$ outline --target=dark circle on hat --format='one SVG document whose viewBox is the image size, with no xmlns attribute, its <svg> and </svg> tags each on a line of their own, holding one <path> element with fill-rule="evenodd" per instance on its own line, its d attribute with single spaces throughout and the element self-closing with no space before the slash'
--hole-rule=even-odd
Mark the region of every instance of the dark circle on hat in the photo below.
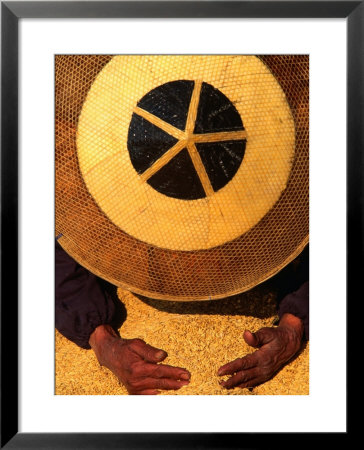
<svg viewBox="0 0 364 450">
<path fill-rule="evenodd" d="M 184 148 L 146 181 L 153 188 L 166 196 L 184 200 L 194 200 L 207 197 L 187 148 Z M 166 83 L 151 90 L 138 102 L 137 106 L 178 129 L 184 131 L 186 125 L 188 113 L 195 82 L 190 80 L 179 80 Z M 172 136 L 136 113 L 133 113 L 128 134 L 128 150 L 132 164 L 137 173 L 141 175 L 179 141 Z M 194 130 L 194 134 L 243 131 L 244 127 L 240 115 L 232 102 L 219 90 L 204 81 L 201 88 Z M 239 168 L 244 157 L 246 145 L 246 139 L 214 142 L 200 142 L 194 143 L 203 164 L 214 192 L 219 190 L 232 180 Z"/>
</svg>

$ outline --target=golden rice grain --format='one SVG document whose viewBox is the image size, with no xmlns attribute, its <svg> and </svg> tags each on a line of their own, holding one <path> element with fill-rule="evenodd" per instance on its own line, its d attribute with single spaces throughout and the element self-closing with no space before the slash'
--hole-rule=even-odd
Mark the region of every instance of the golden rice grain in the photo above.
<svg viewBox="0 0 364 450">
<path fill-rule="evenodd" d="M 272 326 L 276 316 L 274 295 L 258 286 L 250 292 L 218 301 L 198 302 L 165 302 L 138 297 L 122 289 L 117 290 L 119 297 L 127 309 L 127 318 L 120 330 L 121 336 L 127 338 L 141 338 L 151 345 L 164 350 L 169 354 L 164 363 L 184 367 L 191 372 L 191 383 L 177 391 L 162 391 L 162 395 L 309 395 L 309 345 L 305 346 L 296 358 L 283 368 L 274 378 L 252 390 L 237 388 L 228 391 L 220 386 L 217 371 L 220 366 L 230 361 L 254 351 L 243 339 L 243 332 L 246 328 L 254 332 L 265 326 Z M 93 352 L 81 349 L 56 332 L 56 394 L 65 395 L 126 395 L 127 391 L 110 371 L 100 366 Z"/>
</svg>

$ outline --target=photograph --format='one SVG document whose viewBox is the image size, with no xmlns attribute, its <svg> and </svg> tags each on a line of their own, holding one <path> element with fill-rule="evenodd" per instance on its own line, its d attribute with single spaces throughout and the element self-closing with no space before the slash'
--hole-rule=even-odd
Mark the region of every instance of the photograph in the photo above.
<svg viewBox="0 0 364 450">
<path fill-rule="evenodd" d="M 335 0 L 251 1 L 190 0 L 36 1 L 5 0 L 1 2 L 1 375 L 0 448 L 154 449 L 292 447 L 292 436 L 304 446 L 330 438 L 346 448 L 350 434 L 348 361 L 351 348 L 348 305 L 357 302 L 363 267 L 363 51 L 364 2 Z"/>
<path fill-rule="evenodd" d="M 309 54 L 262 55 L 226 54 L 58 54 L 54 56 L 55 74 L 55 395 L 309 395 Z"/>
</svg>

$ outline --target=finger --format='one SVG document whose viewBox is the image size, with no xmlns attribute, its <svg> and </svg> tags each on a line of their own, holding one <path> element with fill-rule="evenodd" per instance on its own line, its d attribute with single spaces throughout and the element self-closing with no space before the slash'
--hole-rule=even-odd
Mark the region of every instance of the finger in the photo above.
<svg viewBox="0 0 364 450">
<path fill-rule="evenodd" d="M 161 379 L 153 378 L 146 378 L 129 384 L 133 385 L 131 390 L 140 392 L 146 390 L 158 389 L 161 390 L 176 390 L 190 383 L 189 381 L 181 380 L 175 380 L 167 378 L 159 378 Z"/>
<path fill-rule="evenodd" d="M 221 380 L 220 385 L 228 389 L 231 389 L 235 387 L 240 386 L 244 383 L 249 385 L 250 386 L 249 382 L 258 376 L 257 371 L 254 367 L 254 369 L 250 369 L 238 372 L 226 381 L 222 381 Z"/>
<path fill-rule="evenodd" d="M 144 363 L 140 370 L 143 371 L 143 375 L 154 378 L 169 378 L 177 380 L 189 380 L 191 376 L 189 371 L 185 369 L 168 365 L 162 364 L 154 364 Z"/>
<path fill-rule="evenodd" d="M 252 390 L 252 388 L 262 383 L 267 380 L 258 378 L 254 378 L 250 380 L 249 381 L 236 386 L 234 387 L 245 388 L 251 388 L 248 390 Z"/>
<path fill-rule="evenodd" d="M 243 335 L 245 342 L 249 345 L 253 347 L 258 348 L 265 344 L 269 343 L 273 338 L 273 333 L 271 328 L 266 327 L 261 329 L 254 333 L 252 333 L 248 330 L 245 331 Z"/>
<path fill-rule="evenodd" d="M 138 395 L 158 395 L 159 393 L 159 391 L 154 389 L 148 389 L 144 390 L 138 393 Z"/>
<path fill-rule="evenodd" d="M 259 371 L 257 371 L 252 377 L 251 379 L 236 386 L 236 387 L 245 388 L 251 388 L 267 381 L 271 378 L 271 375 L 265 374 L 263 374 Z"/>
<path fill-rule="evenodd" d="M 256 336 L 248 330 L 247 330 L 243 332 L 243 337 L 245 341 L 248 345 L 256 348 L 257 346 L 258 348 L 258 340 Z"/>
<path fill-rule="evenodd" d="M 231 375 L 235 373 L 244 369 L 249 369 L 254 367 L 257 365 L 258 361 L 256 354 L 257 353 L 253 353 L 241 358 L 239 358 L 233 361 L 226 364 L 219 368 L 218 373 L 219 376 L 227 375 Z"/>
<path fill-rule="evenodd" d="M 188 385 L 190 381 L 184 380 L 175 380 L 167 378 L 163 378 L 161 379 L 157 379 L 157 389 L 166 390 L 177 390 L 184 386 Z"/>
<path fill-rule="evenodd" d="M 157 363 L 162 361 L 169 355 L 164 351 L 145 343 L 142 339 L 135 339 L 131 342 L 130 346 L 132 350 L 145 360 L 152 363 Z"/>
</svg>

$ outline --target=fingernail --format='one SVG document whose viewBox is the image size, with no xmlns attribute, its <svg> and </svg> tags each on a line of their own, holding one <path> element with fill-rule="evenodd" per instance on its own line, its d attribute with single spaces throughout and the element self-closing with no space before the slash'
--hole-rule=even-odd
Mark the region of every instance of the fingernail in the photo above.
<svg viewBox="0 0 364 450">
<path fill-rule="evenodd" d="M 164 351 L 160 350 L 161 351 L 156 352 L 155 357 L 158 359 L 162 359 L 165 355 Z"/>
<path fill-rule="evenodd" d="M 190 375 L 186 373 L 181 373 L 180 375 L 180 379 L 184 380 L 188 380 L 190 379 Z"/>
</svg>

